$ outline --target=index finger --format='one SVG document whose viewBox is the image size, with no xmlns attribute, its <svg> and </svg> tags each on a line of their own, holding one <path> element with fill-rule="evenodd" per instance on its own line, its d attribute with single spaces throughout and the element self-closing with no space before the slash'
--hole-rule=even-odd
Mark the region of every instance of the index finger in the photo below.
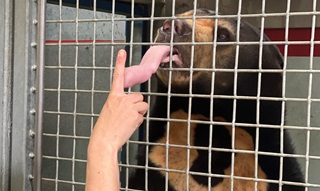
<svg viewBox="0 0 320 191">
<path fill-rule="evenodd" d="M 116 65 L 114 70 L 113 79 L 111 90 L 111 92 L 119 93 L 123 93 L 124 91 L 124 75 L 125 67 L 126 55 L 126 51 L 122 49 L 123 50 L 119 50 L 116 61 Z"/>
</svg>

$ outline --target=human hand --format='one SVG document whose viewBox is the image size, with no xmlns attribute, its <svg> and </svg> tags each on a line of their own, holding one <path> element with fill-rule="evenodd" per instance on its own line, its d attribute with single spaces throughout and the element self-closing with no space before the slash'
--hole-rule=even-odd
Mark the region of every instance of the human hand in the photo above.
<svg viewBox="0 0 320 191">
<path fill-rule="evenodd" d="M 95 125 L 90 141 L 91 142 L 95 141 L 97 144 L 108 147 L 119 150 L 122 146 L 130 137 L 136 129 L 140 126 L 143 121 L 143 115 L 145 114 L 149 107 L 147 103 L 143 101 L 143 97 L 141 93 L 125 94 L 124 89 L 124 77 L 126 54 L 125 50 L 120 50 L 117 57 L 116 64 L 114 72 L 112 85 L 110 93 L 102 109 L 99 117 Z"/>
</svg>

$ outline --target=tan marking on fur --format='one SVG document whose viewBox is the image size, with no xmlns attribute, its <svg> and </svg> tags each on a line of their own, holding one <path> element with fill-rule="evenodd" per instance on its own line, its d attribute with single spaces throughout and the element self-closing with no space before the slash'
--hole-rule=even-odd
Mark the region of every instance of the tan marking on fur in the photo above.
<svg viewBox="0 0 320 191">
<path fill-rule="evenodd" d="M 178 15 L 179 16 L 186 16 L 184 17 L 188 16 L 192 16 L 193 14 L 193 10 L 188 10 L 190 11 L 187 11 Z"/>
<path fill-rule="evenodd" d="M 169 143 L 174 144 L 186 146 L 188 145 L 188 122 L 170 122 L 170 128 Z M 178 170 L 186 170 L 187 164 L 187 148 L 182 148 L 170 146 L 168 152 L 168 168 Z M 165 146 L 154 146 L 149 155 L 149 159 L 154 163 L 158 165 L 162 168 L 166 168 L 166 150 Z M 187 177 L 186 173 L 170 172 L 168 174 L 168 179 L 171 185 L 177 190 L 186 190 L 186 183 Z M 190 174 L 189 179 L 189 190 L 206 190 L 207 188 L 200 185 L 193 179 Z M 188 119 L 188 114 L 181 110 L 172 113 L 170 118 L 175 119 Z M 190 145 L 194 145 L 194 136 L 196 125 L 195 123 L 190 123 Z M 189 166 L 191 167 L 194 161 L 198 156 L 198 152 L 194 149 L 190 149 L 190 155 Z M 201 115 L 192 115 L 191 118 L 193 120 L 202 120 L 207 119 Z M 167 134 L 166 132 L 164 138 L 160 139 L 157 143 L 166 143 L 166 138 Z M 165 176 L 165 171 L 160 172 Z"/>
<path fill-rule="evenodd" d="M 254 154 L 238 153 L 235 155 L 234 168 L 234 175 L 237 176 L 254 178 L 254 165 L 255 159 Z M 187 150 L 188 149 L 170 146 L 168 152 L 168 169 L 182 170 L 185 171 L 187 166 Z M 187 144 L 187 130 L 188 124 L 185 122 L 171 122 L 170 127 L 169 143 L 186 146 Z M 245 150 L 254 150 L 254 146 L 252 138 L 246 131 L 240 128 L 236 128 L 235 133 L 235 148 Z M 149 155 L 149 159 L 154 163 L 158 165 L 162 168 L 166 168 L 166 148 L 163 146 L 154 146 Z M 171 185 L 177 190 L 187 190 L 186 182 L 187 178 L 186 173 L 170 172 L 168 174 L 168 179 Z M 252 191 L 255 189 L 255 185 L 254 181 L 234 179 L 234 191 Z M 230 178 L 225 178 L 223 181 L 211 189 L 213 191 L 223 191 L 230 190 L 231 181 Z M 206 191 L 207 187 L 199 184 L 189 175 L 189 190 Z M 188 115 L 184 111 L 180 110 L 172 113 L 170 117 L 173 119 L 187 119 Z M 190 125 L 190 145 L 194 146 L 194 136 L 196 124 L 192 123 Z M 189 167 L 191 167 L 194 161 L 198 156 L 197 150 L 191 149 L 190 152 L 190 156 Z M 258 182 L 258 191 L 267 191 L 267 183 L 263 182 Z M 209 120 L 201 115 L 192 115 L 191 120 Z M 266 175 L 259 165 L 258 172 L 258 178 L 266 178 Z M 226 176 L 231 174 L 231 167 L 224 170 Z M 160 139 L 157 143 L 166 143 L 166 132 L 164 138 Z M 230 134 L 232 134 L 232 126 L 226 126 Z M 217 117 L 214 121 L 225 121 L 223 118 Z M 165 170 L 160 172 L 165 176 Z"/>
<path fill-rule="evenodd" d="M 246 177 L 255 178 L 255 158 L 254 154 L 242 153 L 236 153 L 234 161 L 234 176 Z M 235 149 L 254 151 L 254 143 L 251 135 L 243 129 L 236 127 L 235 130 Z M 251 191 L 255 190 L 255 185 L 254 181 L 242 180 L 238 179 L 234 179 L 234 190 L 237 191 L 243 191 L 241 190 Z M 231 180 L 229 178 L 222 180 L 224 181 L 220 183 L 212 190 L 217 191 L 227 190 L 230 189 Z M 257 189 L 258 187 L 258 191 L 266 191 L 268 186 L 267 182 L 258 182 Z M 259 165 L 258 168 L 258 178 L 262 179 L 266 179 L 267 177 L 265 173 Z M 231 174 L 231 166 L 224 170 L 226 176 Z M 213 120 L 225 122 L 225 121 L 222 117 L 217 117 Z M 226 126 L 231 136 L 232 136 L 232 126 Z"/>
</svg>

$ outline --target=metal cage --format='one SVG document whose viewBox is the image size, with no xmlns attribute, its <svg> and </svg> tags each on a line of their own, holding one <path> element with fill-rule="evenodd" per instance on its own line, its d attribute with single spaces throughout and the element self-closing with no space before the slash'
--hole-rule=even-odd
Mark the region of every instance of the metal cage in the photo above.
<svg viewBox="0 0 320 191">
<path fill-rule="evenodd" d="M 216 21 L 223 18 L 233 18 L 246 21 L 257 27 L 270 38 L 271 42 L 265 42 L 262 37 L 259 41 L 245 43 L 258 45 L 260 50 L 266 45 L 275 44 L 283 56 L 284 68 L 280 71 L 283 75 L 282 97 L 278 98 L 255 97 L 234 95 L 214 95 L 192 94 L 192 84 L 189 93 L 181 94 L 172 92 L 162 93 L 156 91 L 156 79 L 152 78 L 147 82 L 128 89 L 128 93 L 137 91 L 142 92 L 147 102 L 152 106 L 155 96 L 166 96 L 169 104 L 172 97 L 185 97 L 190 100 L 188 108 L 192 107 L 192 99 L 196 97 L 212 99 L 233 99 L 235 104 L 237 100 L 248 99 L 261 100 L 265 99 L 282 101 L 281 125 L 237 123 L 235 119 L 225 122 L 208 121 L 210 127 L 214 124 L 251 127 L 270 128 L 288 129 L 297 153 L 293 154 L 260 152 L 258 147 L 252 153 L 257 161 L 258 155 L 265 155 L 296 158 L 301 166 L 305 183 L 282 181 L 282 159 L 279 168 L 280 180 L 260 180 L 256 174 L 252 178 L 209 173 L 200 175 L 210 177 L 223 177 L 231 179 L 231 188 L 235 189 L 233 182 L 237 179 L 247 179 L 256 182 L 272 182 L 278 184 L 280 191 L 282 185 L 299 185 L 310 191 L 320 190 L 320 152 L 319 148 L 320 140 L 320 87 L 320 44 L 320 3 L 316 0 L 259 1 L 243 0 L 235 1 L 175 0 L 153 0 L 149 1 L 139 0 L 94 0 L 90 1 L 74 0 L 30 0 L 23 4 L 6 0 L 0 2 L 1 22 L 6 24 L 0 30 L 3 47 L 0 51 L 0 59 L 4 64 L 0 71 L 4 74 L 0 84 L 2 102 L 1 107 L 2 114 L 1 123 L 4 127 L 0 136 L 1 145 L 1 190 L 40 190 L 44 191 L 85 190 L 85 181 L 87 150 L 89 138 L 102 106 L 109 94 L 116 54 L 119 49 L 124 48 L 128 52 L 127 66 L 138 64 L 148 47 L 155 44 L 154 40 L 157 30 L 166 19 L 176 19 L 175 14 L 199 8 L 207 8 L 215 11 L 215 15 L 208 17 Z M 129 177 L 137 169 L 165 171 L 165 177 L 168 181 L 168 173 L 176 171 L 169 168 L 155 168 L 146 163 L 142 166 L 137 164 L 136 157 L 138 145 L 153 146 L 162 144 L 149 141 L 150 121 L 162 121 L 167 123 L 169 127 L 172 122 L 186 123 L 188 127 L 195 122 L 190 116 L 185 120 L 171 118 L 168 109 L 166 118 L 156 118 L 147 113 L 145 117 L 145 122 L 120 151 L 119 158 L 121 190 L 133 190 L 129 186 Z M 168 149 L 172 147 L 185 147 L 189 153 L 186 160 L 190 161 L 190 149 L 219 149 L 210 147 L 204 148 L 188 145 L 171 145 L 168 141 L 162 145 Z M 245 151 L 219 148 L 231 154 L 233 166 L 236 153 Z M 239 72 L 266 72 L 261 69 L 246 71 L 234 68 L 235 82 Z M 182 172 L 190 176 L 196 173 L 188 169 Z M 193 47 L 201 43 L 193 41 L 187 44 Z M 235 46 L 240 46 L 246 44 L 237 40 Z M 232 114 L 236 117 L 236 103 Z M 214 73 L 220 69 L 207 69 Z M 214 47 L 219 44 L 216 40 L 212 43 Z M 200 17 L 194 15 L 190 18 L 194 20 Z M 195 59 L 192 51 L 191 62 Z M 255 141 L 259 144 L 259 135 Z M 241 33 L 238 25 L 237 34 Z M 170 187 L 166 180 L 166 188 Z M 283 133 L 279 139 L 283 140 Z M 21 33 L 12 31 L 25 31 Z"/>
</svg>

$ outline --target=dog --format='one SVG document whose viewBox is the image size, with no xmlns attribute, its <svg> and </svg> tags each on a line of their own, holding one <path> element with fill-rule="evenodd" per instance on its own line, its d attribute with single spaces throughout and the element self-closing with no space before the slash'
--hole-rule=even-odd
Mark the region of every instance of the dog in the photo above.
<svg viewBox="0 0 320 191">
<path fill-rule="evenodd" d="M 291 157 L 280 157 L 281 150 L 288 155 L 295 152 L 290 138 L 285 129 L 281 129 L 283 108 L 281 99 L 276 99 L 282 97 L 282 78 L 283 59 L 276 46 L 272 45 L 265 45 L 260 49 L 258 44 L 238 44 L 234 42 L 260 42 L 260 30 L 244 21 L 239 21 L 235 18 L 197 18 L 194 23 L 192 17 L 194 13 L 192 10 L 176 16 L 175 20 L 166 20 L 158 31 L 155 43 L 181 43 L 173 45 L 172 55 L 180 56 L 182 63 L 162 63 L 156 74 L 157 80 L 157 92 L 166 93 L 170 90 L 171 94 L 170 98 L 163 96 L 156 96 L 150 114 L 151 119 L 149 125 L 148 142 L 157 144 L 139 145 L 138 164 L 143 168 L 138 168 L 129 180 L 129 188 L 145 190 L 166 190 L 179 191 L 183 190 L 244 191 L 279 191 L 279 184 L 283 191 L 303 191 L 303 187 L 280 183 L 276 181 L 303 182 L 303 175 L 296 159 Z M 206 9 L 197 9 L 195 16 L 213 16 L 216 12 Z M 268 37 L 264 35 L 262 41 L 269 41 Z M 192 45 L 192 41 L 205 43 Z M 182 96 L 192 93 L 193 96 Z M 159 120 L 169 118 L 169 121 Z M 214 45 L 215 39 L 219 44 Z M 253 151 L 262 152 L 257 154 Z M 279 126 L 277 128 L 269 125 Z"/>
</svg>

